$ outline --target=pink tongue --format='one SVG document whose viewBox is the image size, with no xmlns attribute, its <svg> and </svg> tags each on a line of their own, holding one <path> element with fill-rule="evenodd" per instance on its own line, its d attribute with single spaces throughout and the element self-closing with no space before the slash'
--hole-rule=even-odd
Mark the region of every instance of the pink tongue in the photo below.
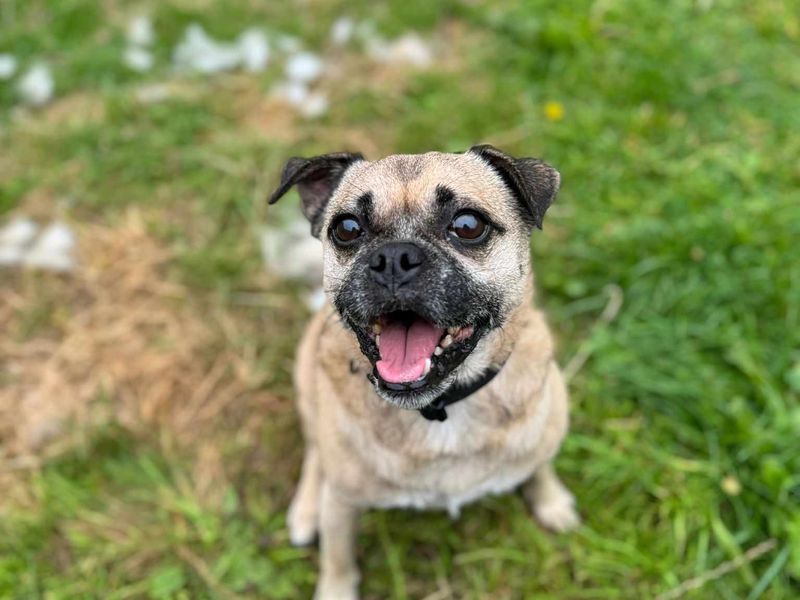
<svg viewBox="0 0 800 600">
<path fill-rule="evenodd" d="M 397 321 L 384 326 L 380 336 L 380 351 L 381 359 L 376 364 L 378 372 L 385 381 L 393 383 L 405 383 L 415 381 L 421 377 L 425 368 L 426 359 L 431 358 L 443 331 L 432 324 L 421 319 L 416 319 L 408 329 L 404 323 Z"/>
</svg>

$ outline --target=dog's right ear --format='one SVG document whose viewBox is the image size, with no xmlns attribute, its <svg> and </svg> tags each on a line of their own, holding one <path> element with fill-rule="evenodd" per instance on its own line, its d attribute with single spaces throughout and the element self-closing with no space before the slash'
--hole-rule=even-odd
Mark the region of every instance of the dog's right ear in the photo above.
<svg viewBox="0 0 800 600">
<path fill-rule="evenodd" d="M 364 160 L 363 155 L 359 153 L 337 152 L 308 158 L 294 157 L 290 158 L 284 168 L 279 186 L 272 194 L 269 199 L 269 204 L 275 204 L 292 186 L 297 185 L 298 191 L 302 201 L 302 211 L 311 223 L 311 232 L 315 237 L 319 237 L 323 214 L 330 198 L 347 170 L 353 163 Z"/>
</svg>

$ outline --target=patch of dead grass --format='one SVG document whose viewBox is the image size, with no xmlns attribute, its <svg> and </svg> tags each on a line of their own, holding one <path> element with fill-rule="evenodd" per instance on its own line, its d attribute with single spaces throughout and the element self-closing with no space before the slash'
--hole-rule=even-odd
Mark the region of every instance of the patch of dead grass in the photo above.
<svg viewBox="0 0 800 600">
<path fill-rule="evenodd" d="M 81 91 L 54 100 L 38 114 L 35 123 L 43 129 L 55 126 L 63 126 L 76 127 L 105 122 L 106 115 L 106 106 L 104 97 L 100 94 Z"/>
<path fill-rule="evenodd" d="M 264 418 L 281 402 L 275 396 L 260 389 L 259 374 L 255 372 L 252 357 L 244 356 L 227 339 L 241 324 L 218 308 L 204 315 L 184 286 L 169 279 L 166 272 L 173 253 L 149 235 L 142 214 L 130 210 L 116 227 L 95 224 L 76 226 L 79 242 L 79 268 L 69 277 L 4 272 L 0 293 L 0 347 L 0 473 L 0 487 L 7 489 L 17 474 L 39 466 L 44 459 L 74 445 L 90 430 L 114 422 L 135 433 L 166 432 L 170 444 L 195 449 L 196 483 L 202 495 L 213 494 L 223 476 L 220 423 L 254 439 Z M 40 303 L 42 295 L 56 298 L 60 314 L 24 337 L 19 334 L 20 317 Z"/>
</svg>

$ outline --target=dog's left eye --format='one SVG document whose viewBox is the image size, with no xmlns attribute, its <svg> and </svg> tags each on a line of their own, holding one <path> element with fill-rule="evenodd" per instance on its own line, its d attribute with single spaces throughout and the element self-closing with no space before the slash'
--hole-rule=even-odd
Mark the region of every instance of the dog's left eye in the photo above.
<svg viewBox="0 0 800 600">
<path fill-rule="evenodd" d="M 489 227 L 483 217 L 477 213 L 472 211 L 465 211 L 456 215 L 449 226 L 449 231 L 458 238 L 463 241 L 473 243 L 478 242 L 483 240 L 488 232 Z"/>
<path fill-rule="evenodd" d="M 363 230 L 357 218 L 351 215 L 345 215 L 337 221 L 332 230 L 335 241 L 341 244 L 348 244 L 354 241 L 362 235 Z"/>
</svg>

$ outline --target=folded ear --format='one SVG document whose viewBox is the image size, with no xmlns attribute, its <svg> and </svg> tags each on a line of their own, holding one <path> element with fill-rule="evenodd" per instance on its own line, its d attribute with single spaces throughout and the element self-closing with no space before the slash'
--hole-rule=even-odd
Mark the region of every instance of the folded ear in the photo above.
<svg viewBox="0 0 800 600">
<path fill-rule="evenodd" d="M 474 146 L 467 151 L 479 156 L 489 164 L 500 176 L 509 188 L 512 194 L 520 201 L 523 217 L 531 225 L 541 229 L 544 214 L 555 198 L 558 192 L 560 184 L 560 176 L 559 172 L 539 159 L 531 158 L 515 158 L 488 144 Z"/>
<path fill-rule="evenodd" d="M 269 204 L 275 204 L 292 186 L 297 185 L 298 191 L 302 201 L 302 211 L 311 223 L 311 232 L 315 237 L 319 237 L 322 219 L 327 204 L 347 169 L 354 163 L 365 159 L 360 153 L 338 152 L 308 158 L 294 157 L 289 159 L 284 168 L 279 186 L 272 194 L 269 199 Z"/>
</svg>

